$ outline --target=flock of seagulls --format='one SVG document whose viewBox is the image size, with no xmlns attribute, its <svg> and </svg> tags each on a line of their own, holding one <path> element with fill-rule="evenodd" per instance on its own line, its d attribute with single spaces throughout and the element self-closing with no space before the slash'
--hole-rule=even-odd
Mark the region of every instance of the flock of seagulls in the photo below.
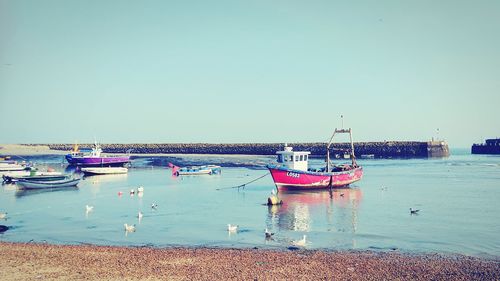
<svg viewBox="0 0 500 281">
<path fill-rule="evenodd" d="M 290 241 L 292 245 L 298 247 L 305 247 L 307 244 L 307 236 L 304 234 L 302 239 Z M 239 225 L 227 224 L 227 232 L 234 233 L 238 232 Z M 136 231 L 136 227 L 135 224 L 131 225 L 125 223 L 124 228 L 127 233 Z M 138 186 L 137 190 L 131 189 L 130 194 L 131 196 L 135 194 L 141 194 L 145 191 L 143 186 Z M 264 233 L 266 240 L 272 240 L 275 233 L 271 232 L 266 228 L 264 231 Z M 86 215 L 94 210 L 94 206 L 85 205 Z M 0 212 L 0 219 L 6 220 L 8 212 Z M 417 209 L 409 208 L 411 215 L 417 214 L 421 210 Z M 154 201 L 151 205 L 151 210 L 158 210 L 158 205 Z M 139 210 L 137 217 L 140 222 L 143 217 L 143 213 Z M 276 195 L 276 191 L 274 189 L 270 191 L 272 195 Z M 382 187 L 381 190 L 387 190 L 387 187 Z M 120 191 L 118 194 L 120 196 L 124 193 Z M 340 193 L 340 196 L 343 197 L 345 193 Z"/>
</svg>

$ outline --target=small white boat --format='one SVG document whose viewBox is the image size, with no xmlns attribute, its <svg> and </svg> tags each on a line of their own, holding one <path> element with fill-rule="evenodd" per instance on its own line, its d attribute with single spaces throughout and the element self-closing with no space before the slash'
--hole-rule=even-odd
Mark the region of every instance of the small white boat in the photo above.
<svg viewBox="0 0 500 281">
<path fill-rule="evenodd" d="M 200 175 L 209 174 L 209 175 L 213 174 L 217 174 L 221 172 L 221 167 L 216 165 L 206 165 L 202 166 L 197 166 L 181 167 L 177 170 L 176 171 L 176 175 Z"/>
<path fill-rule="evenodd" d="M 26 167 L 22 165 L 20 165 L 16 163 L 0 163 L 0 172 L 9 171 L 21 171 L 26 169 Z"/>
<path fill-rule="evenodd" d="M 51 188 L 70 187 L 75 186 L 79 183 L 80 179 L 81 178 L 78 178 L 74 179 L 66 179 L 62 180 L 46 181 L 37 181 L 21 180 L 17 181 L 17 185 L 22 189 L 42 189 Z"/>
<path fill-rule="evenodd" d="M 22 171 L 11 171 L 3 173 L 2 174 L 3 176 L 10 177 L 19 177 L 38 176 L 53 176 L 62 175 L 62 172 L 58 172 L 54 171 L 55 172 L 42 171 L 24 170 Z"/>
<path fill-rule="evenodd" d="M 113 174 L 124 174 L 128 172 L 128 169 L 124 167 L 84 167 L 86 168 L 81 168 L 81 170 L 84 174 L 89 175 L 94 175 Z"/>
</svg>

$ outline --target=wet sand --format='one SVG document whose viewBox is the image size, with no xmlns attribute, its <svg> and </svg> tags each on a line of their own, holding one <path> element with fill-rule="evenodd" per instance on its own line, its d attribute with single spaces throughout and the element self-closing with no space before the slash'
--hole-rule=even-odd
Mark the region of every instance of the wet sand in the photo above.
<svg viewBox="0 0 500 281">
<path fill-rule="evenodd" d="M 183 280 L 335 280 L 493 280 L 500 280 L 500 261 L 487 260 L 462 256 L 446 256 L 434 254 L 424 255 L 413 255 L 397 253 L 357 252 L 332 252 L 303 250 L 291 251 L 285 250 L 281 251 L 252 249 L 171 248 L 164 249 L 97 246 L 86 245 L 82 246 L 14 243 L 0 242 L 0 249 L 0 271 L 2 280 Z"/>
<path fill-rule="evenodd" d="M 40 145 L 33 145 L 11 144 L 0 144 L 0 155 L 11 156 L 13 160 L 21 160 L 15 157 L 21 155 L 41 155 L 58 154 L 63 155 L 68 153 L 67 151 L 51 150 L 48 146 Z"/>
</svg>

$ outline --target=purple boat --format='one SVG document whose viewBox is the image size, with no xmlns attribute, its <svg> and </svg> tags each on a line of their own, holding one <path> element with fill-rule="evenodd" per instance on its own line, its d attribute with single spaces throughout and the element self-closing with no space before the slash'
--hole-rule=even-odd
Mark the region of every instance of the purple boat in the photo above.
<svg viewBox="0 0 500 281">
<path fill-rule="evenodd" d="M 122 166 L 130 162 L 130 156 L 128 155 L 123 156 L 115 155 L 101 155 L 102 150 L 99 144 L 95 143 L 91 150 L 87 150 L 79 151 L 77 144 L 71 152 L 71 153 L 66 155 L 66 159 L 70 165 L 89 166 Z"/>
</svg>

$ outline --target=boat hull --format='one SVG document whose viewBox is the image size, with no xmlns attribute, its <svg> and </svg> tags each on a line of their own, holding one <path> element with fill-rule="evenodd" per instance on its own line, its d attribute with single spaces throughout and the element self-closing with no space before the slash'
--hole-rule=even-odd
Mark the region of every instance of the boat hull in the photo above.
<svg viewBox="0 0 500 281">
<path fill-rule="evenodd" d="M 78 177 L 77 179 L 73 179 L 56 181 L 37 181 L 19 180 L 17 183 L 18 186 L 23 189 L 40 189 L 53 188 L 70 187 L 75 186 L 79 183 L 80 179 Z"/>
<path fill-rule="evenodd" d="M 62 180 L 67 178 L 67 176 L 60 173 L 56 175 L 44 175 L 24 176 L 17 176 L 19 177 L 13 176 L 8 176 L 4 175 L 2 180 L 6 183 L 11 183 L 16 182 L 20 180 L 39 181 L 40 181 Z"/>
<path fill-rule="evenodd" d="M 207 165 L 205 166 L 201 166 L 183 167 L 176 170 L 175 174 L 179 176 L 184 175 L 206 175 L 219 174 L 220 172 L 220 168 L 222 167 L 215 165 Z"/>
<path fill-rule="evenodd" d="M 128 171 L 128 169 L 124 167 L 87 167 L 81 169 L 82 172 L 87 175 L 97 175 L 116 174 L 126 174 Z"/>
<path fill-rule="evenodd" d="M 67 161 L 70 165 L 87 166 L 122 166 L 125 164 L 130 162 L 130 156 L 118 156 L 96 157 L 75 157 L 69 154 L 65 156 Z"/>
<path fill-rule="evenodd" d="M 324 172 L 313 172 L 289 169 L 274 165 L 269 165 L 268 168 L 272 176 L 278 190 L 282 191 L 291 190 L 302 190 L 317 189 L 334 188 L 345 187 L 361 179 L 363 175 L 362 167 L 356 167 L 345 171 L 328 173 Z"/>
</svg>

